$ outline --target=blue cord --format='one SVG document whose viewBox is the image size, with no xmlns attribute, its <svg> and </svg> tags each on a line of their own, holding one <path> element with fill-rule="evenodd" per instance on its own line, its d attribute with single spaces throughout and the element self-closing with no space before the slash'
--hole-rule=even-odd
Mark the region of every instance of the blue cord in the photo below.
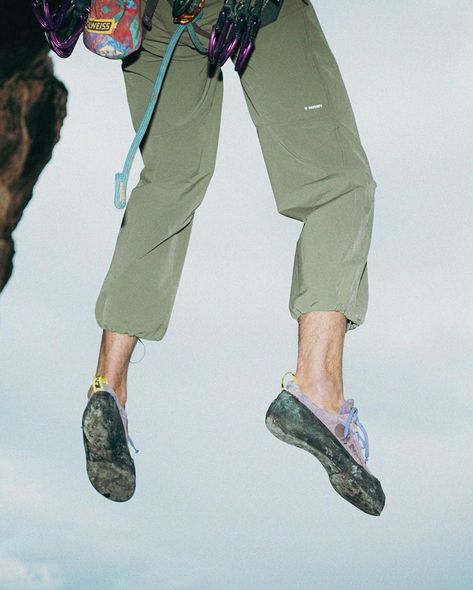
<svg viewBox="0 0 473 590">
<path fill-rule="evenodd" d="M 369 457 L 369 442 L 368 435 L 366 430 L 359 420 L 358 415 L 358 408 L 352 407 L 349 413 L 349 415 L 344 425 L 344 436 L 345 440 L 349 436 L 351 423 L 353 423 L 360 428 L 363 436 L 362 437 L 358 431 L 355 432 L 360 443 L 365 456 L 365 462 L 367 462 Z"/>
<path fill-rule="evenodd" d="M 138 149 L 147 130 L 155 109 L 162 87 L 163 82 L 172 57 L 182 33 L 187 30 L 198 52 L 207 53 L 205 46 L 200 41 L 192 25 L 203 16 L 202 10 L 191 22 L 185 25 L 178 25 L 169 42 L 167 47 L 153 87 L 152 94 L 133 141 L 128 152 L 122 172 L 116 173 L 115 178 L 115 194 L 114 199 L 115 207 L 119 209 L 125 208 L 127 201 L 127 185 L 132 165 Z"/>
</svg>

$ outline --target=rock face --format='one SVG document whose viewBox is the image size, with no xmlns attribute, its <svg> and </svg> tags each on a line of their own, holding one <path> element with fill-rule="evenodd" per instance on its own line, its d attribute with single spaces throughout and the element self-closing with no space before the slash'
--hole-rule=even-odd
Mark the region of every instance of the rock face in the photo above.
<svg viewBox="0 0 473 590">
<path fill-rule="evenodd" d="M 53 149 L 59 138 L 61 127 L 66 113 L 67 89 L 53 76 L 53 68 L 44 35 L 33 17 L 29 0 L 1 0 L 3 14 L 8 16 L 8 27 L 4 27 L 0 36 L 0 292 L 4 287 L 11 275 L 13 267 L 14 246 L 12 233 L 21 218 L 22 213 L 32 196 L 34 186 L 41 172 L 51 157 Z"/>
</svg>

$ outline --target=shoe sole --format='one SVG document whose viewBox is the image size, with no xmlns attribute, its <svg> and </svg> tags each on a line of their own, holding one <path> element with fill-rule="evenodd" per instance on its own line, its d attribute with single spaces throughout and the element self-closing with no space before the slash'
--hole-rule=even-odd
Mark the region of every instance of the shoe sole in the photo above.
<svg viewBox="0 0 473 590">
<path fill-rule="evenodd" d="M 340 496 L 362 511 L 370 515 L 379 516 L 384 508 L 385 496 L 379 480 L 358 464 L 328 428 L 303 404 L 287 391 L 283 390 L 270 405 L 266 413 L 265 422 L 268 429 L 272 434 L 282 441 L 305 450 L 317 458 L 327 472 L 331 485 Z"/>
<path fill-rule="evenodd" d="M 106 498 L 116 502 L 123 502 L 129 500 L 134 494 L 136 483 L 135 465 L 129 451 L 126 433 L 117 405 L 111 395 L 106 392 L 98 392 L 91 397 L 83 413 L 82 422 L 83 438 L 86 456 L 87 475 L 93 487 Z"/>
</svg>

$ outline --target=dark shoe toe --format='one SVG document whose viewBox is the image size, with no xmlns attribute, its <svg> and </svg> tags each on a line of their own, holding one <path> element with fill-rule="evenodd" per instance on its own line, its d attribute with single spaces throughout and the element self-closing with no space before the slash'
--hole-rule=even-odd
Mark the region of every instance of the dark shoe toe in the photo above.
<svg viewBox="0 0 473 590">
<path fill-rule="evenodd" d="M 123 502 L 129 500 L 134 494 L 136 482 L 135 466 L 129 451 L 127 437 L 119 411 L 115 402 L 111 395 L 106 392 L 98 392 L 93 395 L 86 406 L 82 420 L 83 438 L 86 455 L 87 471 L 90 482 L 97 491 L 105 497 L 116 502 Z"/>
</svg>

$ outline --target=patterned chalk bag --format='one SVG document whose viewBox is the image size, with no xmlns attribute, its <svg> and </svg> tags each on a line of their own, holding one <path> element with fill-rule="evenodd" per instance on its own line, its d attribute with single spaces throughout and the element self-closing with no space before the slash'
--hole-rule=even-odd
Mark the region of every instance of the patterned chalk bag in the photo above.
<svg viewBox="0 0 473 590">
<path fill-rule="evenodd" d="M 139 49 L 142 39 L 141 0 L 91 0 L 90 13 L 85 26 L 83 37 L 84 44 L 91 51 L 103 57 L 114 59 L 122 59 Z"/>
</svg>

